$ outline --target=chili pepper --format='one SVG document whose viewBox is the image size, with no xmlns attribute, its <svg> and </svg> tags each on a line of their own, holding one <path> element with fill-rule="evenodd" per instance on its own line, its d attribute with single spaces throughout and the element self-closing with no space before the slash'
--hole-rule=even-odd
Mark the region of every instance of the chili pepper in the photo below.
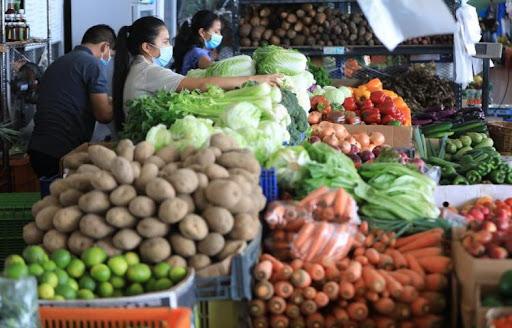
<svg viewBox="0 0 512 328">
<path fill-rule="evenodd" d="M 371 93 L 370 100 L 372 101 L 374 105 L 378 105 L 382 104 L 385 100 L 386 98 L 390 98 L 386 96 L 383 91 L 375 91 Z"/>
<path fill-rule="evenodd" d="M 311 99 L 311 106 L 313 110 L 323 111 L 329 107 L 329 109 L 331 105 L 328 99 L 325 97 L 321 95 L 317 95 L 312 98 Z"/>
<path fill-rule="evenodd" d="M 466 178 L 469 184 L 476 184 L 480 182 L 481 182 L 482 176 L 475 170 L 471 170 L 466 173 Z"/>
<path fill-rule="evenodd" d="M 364 110 L 361 115 L 361 119 L 367 124 L 381 124 L 381 117 L 380 113 L 378 109 L 366 109 L 368 110 Z"/>
<path fill-rule="evenodd" d="M 457 173 L 456 169 L 452 166 L 445 166 L 447 167 L 442 167 L 441 172 L 443 177 L 452 177 L 456 175 L 457 175 Z"/>
<path fill-rule="evenodd" d="M 357 106 L 356 101 L 354 97 L 347 97 L 349 98 L 345 98 L 343 105 L 344 109 L 348 111 L 355 111 L 357 110 Z"/>
<path fill-rule="evenodd" d="M 466 178 L 460 175 L 458 175 L 453 179 L 452 184 L 457 185 L 468 185 L 468 182 Z"/>
<path fill-rule="evenodd" d="M 489 177 L 492 182 L 496 184 L 502 184 L 504 183 L 507 176 L 508 175 L 504 172 L 506 171 L 496 170 L 495 170 L 490 173 Z"/>
</svg>

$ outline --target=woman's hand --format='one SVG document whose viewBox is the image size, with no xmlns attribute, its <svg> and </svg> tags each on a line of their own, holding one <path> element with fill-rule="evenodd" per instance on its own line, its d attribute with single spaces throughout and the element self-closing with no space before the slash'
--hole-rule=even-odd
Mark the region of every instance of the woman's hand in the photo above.
<svg viewBox="0 0 512 328">
<path fill-rule="evenodd" d="M 281 74 L 271 74 L 267 75 L 256 75 L 249 79 L 255 81 L 259 83 L 268 83 L 273 86 L 280 85 L 282 82 L 283 75 Z"/>
</svg>

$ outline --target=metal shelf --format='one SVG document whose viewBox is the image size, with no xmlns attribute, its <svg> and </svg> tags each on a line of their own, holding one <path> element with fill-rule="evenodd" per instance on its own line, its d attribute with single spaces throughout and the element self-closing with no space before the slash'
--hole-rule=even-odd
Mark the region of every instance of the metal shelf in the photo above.
<svg viewBox="0 0 512 328">
<path fill-rule="evenodd" d="M 45 39 L 29 39 L 31 40 L 21 41 L 17 41 L 4 43 L 0 43 L 0 53 L 8 52 L 10 49 L 17 48 L 33 47 L 42 46 L 46 46 L 48 41 Z"/>
</svg>

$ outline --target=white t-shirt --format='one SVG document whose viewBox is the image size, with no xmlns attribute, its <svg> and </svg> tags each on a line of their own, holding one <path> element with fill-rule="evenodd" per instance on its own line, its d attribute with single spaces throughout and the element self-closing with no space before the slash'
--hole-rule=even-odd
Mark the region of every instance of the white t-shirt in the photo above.
<svg viewBox="0 0 512 328">
<path fill-rule="evenodd" d="M 140 55 L 136 57 L 131 65 L 124 87 L 124 103 L 130 100 L 132 100 L 141 96 L 154 94 L 156 92 L 162 90 L 175 91 L 185 76 L 176 73 L 169 69 L 158 66 L 149 61 L 144 56 Z M 125 108 L 125 115 L 126 113 L 126 106 Z"/>
</svg>

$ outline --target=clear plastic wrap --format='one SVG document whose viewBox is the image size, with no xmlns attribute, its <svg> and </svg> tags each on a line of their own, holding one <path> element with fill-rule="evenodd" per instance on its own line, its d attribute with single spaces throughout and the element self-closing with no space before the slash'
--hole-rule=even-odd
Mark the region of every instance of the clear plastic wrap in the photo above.
<svg viewBox="0 0 512 328">
<path fill-rule="evenodd" d="M 2 278 L 0 276 L 0 327 L 5 328 L 39 328 L 40 326 L 37 295 L 37 283 L 36 279 L 32 277 L 15 280 Z"/>
<path fill-rule="evenodd" d="M 310 212 L 303 208 L 296 202 L 275 201 L 270 204 L 265 215 L 265 220 L 270 228 L 271 229 L 282 229 L 288 231 L 299 231 L 300 229 L 306 221 L 312 220 L 312 216 Z"/>
<path fill-rule="evenodd" d="M 332 189 L 322 187 L 307 195 L 304 199 L 300 201 L 299 205 L 312 213 L 313 219 L 317 221 L 324 221 L 336 223 L 345 223 L 358 224 L 360 223 L 360 219 L 357 213 L 357 204 L 350 194 L 342 188 Z"/>
</svg>

